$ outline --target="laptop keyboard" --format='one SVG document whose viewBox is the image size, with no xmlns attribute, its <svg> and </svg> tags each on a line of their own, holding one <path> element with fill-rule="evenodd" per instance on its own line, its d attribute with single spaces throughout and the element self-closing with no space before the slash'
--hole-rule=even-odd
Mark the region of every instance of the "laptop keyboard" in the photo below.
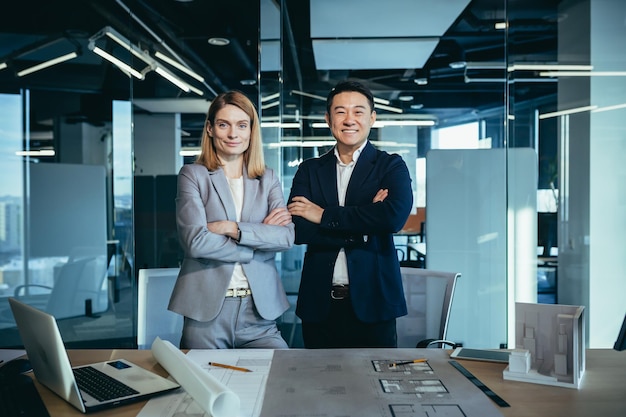
<svg viewBox="0 0 626 417">
<path fill-rule="evenodd" d="M 26 417 L 49 417 L 49 414 L 32 379 L 28 376 L 24 375 L 18 375 L 12 378 L 0 378 L 0 416 L 15 417 L 13 416 Z"/>
<path fill-rule="evenodd" d="M 139 393 L 137 391 L 102 372 L 92 367 L 87 366 L 73 369 L 77 384 L 79 388 L 98 400 L 103 401 L 111 400 L 128 396 Z"/>
</svg>

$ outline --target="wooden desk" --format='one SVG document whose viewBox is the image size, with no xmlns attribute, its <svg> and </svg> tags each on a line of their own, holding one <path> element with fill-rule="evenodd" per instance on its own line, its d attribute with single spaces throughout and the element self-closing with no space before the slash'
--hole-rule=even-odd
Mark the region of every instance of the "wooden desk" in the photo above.
<svg viewBox="0 0 626 417">
<path fill-rule="evenodd" d="M 580 389 L 575 389 L 503 380 L 502 371 L 507 365 L 474 361 L 458 360 L 474 375 L 512 406 L 499 409 L 505 417 L 588 417 L 592 416 L 613 417 L 626 417 L 626 352 L 604 349 L 587 351 L 587 365 Z M 91 362 L 124 358 L 164 376 L 168 375 L 154 359 L 149 350 L 69 350 L 72 365 L 79 365 Z M 37 385 L 52 417 L 67 416 L 84 416 L 82 414 L 43 386 Z M 119 417 L 136 416 L 146 402 L 142 402 L 96 413 L 98 417 L 114 416 Z"/>
</svg>

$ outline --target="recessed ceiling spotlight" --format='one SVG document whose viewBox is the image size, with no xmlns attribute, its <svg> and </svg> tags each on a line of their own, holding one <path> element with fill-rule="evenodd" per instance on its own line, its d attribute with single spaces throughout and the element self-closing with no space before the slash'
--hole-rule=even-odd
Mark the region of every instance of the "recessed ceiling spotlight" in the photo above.
<svg viewBox="0 0 626 417">
<path fill-rule="evenodd" d="M 426 78 L 415 78 L 414 81 L 417 85 L 427 85 L 428 83 L 428 79 Z"/>
<path fill-rule="evenodd" d="M 424 106 L 423 104 L 419 103 L 415 104 L 412 104 L 410 107 L 411 109 L 418 110 L 423 108 Z"/>
<path fill-rule="evenodd" d="M 466 61 L 456 61 L 449 63 L 449 67 L 455 69 L 461 69 L 466 67 L 467 63 Z"/>
<path fill-rule="evenodd" d="M 230 40 L 226 38 L 217 37 L 213 37 L 208 39 L 208 43 L 215 46 L 225 46 L 229 44 L 230 42 Z"/>
<path fill-rule="evenodd" d="M 246 86 L 254 85 L 256 84 L 256 80 L 252 79 L 242 79 L 244 80 L 240 80 L 240 84 Z"/>
<path fill-rule="evenodd" d="M 410 95 L 400 95 L 399 97 L 398 95 L 398 100 L 406 102 L 411 101 L 412 101 L 414 97 Z"/>
</svg>

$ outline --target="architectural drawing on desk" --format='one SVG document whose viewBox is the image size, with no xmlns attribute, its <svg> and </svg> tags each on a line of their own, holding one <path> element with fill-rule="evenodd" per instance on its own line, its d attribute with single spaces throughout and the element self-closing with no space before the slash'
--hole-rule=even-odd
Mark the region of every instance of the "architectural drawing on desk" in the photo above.
<svg viewBox="0 0 626 417">
<path fill-rule="evenodd" d="M 376 372 L 397 373 L 401 373 L 403 378 L 379 378 L 379 382 L 384 393 L 403 394 L 409 394 L 414 395 L 421 399 L 429 397 L 440 397 L 442 393 L 447 395 L 448 391 L 440 380 L 434 377 L 434 372 L 427 362 L 405 363 L 400 361 L 378 360 L 373 360 L 372 363 Z M 425 375 L 428 379 L 423 379 Z M 409 375 L 415 378 L 407 377 Z"/>
<path fill-rule="evenodd" d="M 427 401 L 431 399 L 440 399 L 448 397 L 449 392 L 441 380 L 437 378 L 428 362 L 406 363 L 401 361 L 389 360 L 373 360 L 372 363 L 376 372 L 392 373 L 399 373 L 404 378 L 379 378 L 379 382 L 384 393 L 391 394 L 408 394 L 417 398 L 421 401 Z M 389 410 L 392 417 L 413 417 L 433 415 L 451 417 L 463 417 L 466 415 L 458 404 L 447 404 L 407 403 L 389 404 Z M 404 377 L 410 375 L 409 379 Z"/>
<path fill-rule="evenodd" d="M 442 404 L 397 404 L 389 406 L 392 417 L 411 417 L 434 416 L 457 417 L 466 417 L 466 415 L 458 405 Z"/>
<path fill-rule="evenodd" d="M 520 381 L 577 388 L 585 368 L 584 329 L 583 306 L 537 304 L 531 303 L 516 303 L 516 353 L 527 351 L 530 355 L 530 370 L 526 372 L 513 372 L 520 367 L 513 366 L 513 355 L 511 356 L 510 365 L 503 373 L 504 378 Z"/>
</svg>

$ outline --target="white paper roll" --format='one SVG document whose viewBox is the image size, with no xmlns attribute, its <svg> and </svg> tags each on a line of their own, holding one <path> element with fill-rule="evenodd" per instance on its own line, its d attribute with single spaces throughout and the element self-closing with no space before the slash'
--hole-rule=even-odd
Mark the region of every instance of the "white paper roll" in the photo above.
<svg viewBox="0 0 626 417">
<path fill-rule="evenodd" d="M 240 408 L 240 399 L 237 395 L 195 363 L 187 359 L 185 355 L 169 341 L 165 341 L 157 337 L 152 344 L 151 350 L 154 357 L 158 362 L 187 392 L 199 405 L 213 417 L 230 417 L 239 416 Z"/>
</svg>

